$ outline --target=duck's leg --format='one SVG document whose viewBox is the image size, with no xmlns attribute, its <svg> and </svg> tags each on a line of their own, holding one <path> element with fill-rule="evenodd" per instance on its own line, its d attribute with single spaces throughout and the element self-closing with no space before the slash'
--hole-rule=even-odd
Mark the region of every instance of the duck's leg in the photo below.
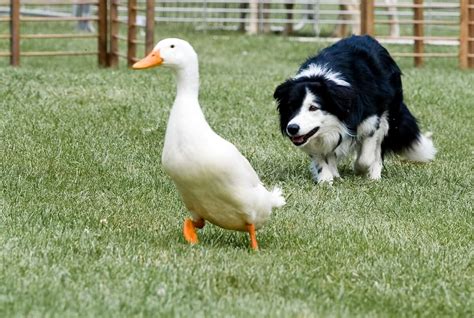
<svg viewBox="0 0 474 318">
<path fill-rule="evenodd" d="M 183 229 L 184 238 L 191 244 L 196 244 L 198 243 L 198 239 L 196 231 L 196 227 L 200 229 L 204 227 L 205 223 L 204 219 L 199 218 L 196 222 L 191 219 L 187 218 L 184 222 Z"/>
<path fill-rule="evenodd" d="M 246 228 L 249 233 L 250 239 L 250 244 L 252 249 L 256 251 L 258 250 L 258 244 L 256 238 L 256 232 L 254 224 L 248 224 L 247 223 Z"/>
</svg>

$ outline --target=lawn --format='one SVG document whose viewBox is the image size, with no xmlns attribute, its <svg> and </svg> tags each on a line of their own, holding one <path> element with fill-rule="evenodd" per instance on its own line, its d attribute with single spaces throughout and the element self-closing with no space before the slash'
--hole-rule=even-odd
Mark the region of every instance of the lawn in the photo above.
<svg viewBox="0 0 474 318">
<path fill-rule="evenodd" d="M 94 58 L 25 58 L 21 68 L 9 68 L 4 58 L 0 67 L 1 196 L 0 203 L 0 316 L 96 317 L 163 316 L 305 317 L 340 316 L 344 317 L 417 316 L 472 317 L 474 309 L 473 292 L 473 157 L 474 73 L 458 71 L 456 62 L 430 61 L 424 69 L 413 69 L 411 60 L 401 60 L 406 100 L 424 130 L 433 132 L 439 154 L 431 164 L 411 164 L 392 157 L 386 160 L 382 181 L 375 182 L 353 175 L 350 160 L 342 165 L 342 180 L 331 186 L 315 184 L 310 178 L 308 158 L 281 136 L 272 93 L 277 84 L 294 73 L 301 62 L 325 44 L 319 43 L 300 43 L 276 36 L 249 37 L 232 33 L 193 31 L 159 28 L 157 38 L 177 36 L 190 40 L 199 54 L 201 71 L 201 103 L 208 121 L 217 132 L 235 144 L 250 161 L 266 185 L 278 184 L 283 188 L 288 204 L 275 212 L 258 235 L 261 251 L 251 252 L 245 233 L 226 231 L 210 224 L 200 231 L 200 245 L 187 246 L 181 234 L 182 220 L 188 216 L 170 179 L 163 172 L 160 161 L 167 118 L 175 93 L 174 79 L 166 69 L 135 72 L 122 67 L 116 70 L 99 69 Z M 55 41 L 56 48 L 83 45 Z"/>
</svg>

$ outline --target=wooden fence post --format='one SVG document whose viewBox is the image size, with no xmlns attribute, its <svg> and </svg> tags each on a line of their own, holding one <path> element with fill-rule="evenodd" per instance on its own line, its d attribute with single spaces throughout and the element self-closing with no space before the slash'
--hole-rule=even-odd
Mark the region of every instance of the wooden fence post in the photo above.
<svg viewBox="0 0 474 318">
<path fill-rule="evenodd" d="M 111 0 L 110 9 L 110 42 L 109 65 L 112 67 L 118 67 L 119 58 L 118 53 L 119 47 L 118 40 L 119 42 L 118 36 L 119 32 L 118 9 L 119 0 Z"/>
<path fill-rule="evenodd" d="M 155 4 L 155 0 L 147 0 L 146 5 L 146 28 L 145 33 L 146 31 L 145 40 L 145 55 L 146 55 L 151 52 L 154 46 L 154 16 Z"/>
<path fill-rule="evenodd" d="M 415 52 L 414 61 L 415 67 L 421 67 L 423 64 L 424 42 L 423 38 L 424 34 L 424 25 L 423 0 L 414 0 L 415 7 L 414 8 L 414 34 L 415 38 L 414 43 L 414 54 Z"/>
<path fill-rule="evenodd" d="M 468 35 L 468 67 L 470 68 L 474 68 L 474 0 L 469 0 L 469 8 L 468 12 L 469 14 L 468 18 L 469 24 L 468 30 L 469 28 Z"/>
<path fill-rule="evenodd" d="M 136 38 L 137 28 L 136 24 L 137 8 L 137 0 L 128 0 L 128 25 L 127 48 L 127 56 L 128 66 L 132 66 L 134 64 L 136 56 L 136 51 L 137 43 Z"/>
<path fill-rule="evenodd" d="M 373 36 L 375 28 L 374 23 L 374 0 L 361 0 L 360 11 L 360 15 L 361 34 L 367 34 Z"/>
<path fill-rule="evenodd" d="M 15 66 L 20 66 L 20 0 L 11 0 L 10 3 L 11 4 L 10 9 L 10 37 L 11 35 L 10 42 L 10 65 Z"/>
<path fill-rule="evenodd" d="M 100 66 L 104 67 L 108 66 L 107 41 L 107 0 L 98 0 L 98 10 L 97 14 L 98 18 L 98 62 Z"/>
<path fill-rule="evenodd" d="M 459 56 L 459 60 L 460 68 L 464 69 L 468 67 L 468 63 L 469 35 L 469 9 L 468 5 L 469 1 L 467 0 L 460 0 L 460 35 Z"/>
<path fill-rule="evenodd" d="M 271 7 L 271 3 L 264 1 L 262 1 L 261 8 L 261 22 L 262 20 L 261 31 L 264 33 L 270 33 L 271 31 L 271 23 L 269 22 L 270 18 L 270 13 L 269 11 Z"/>
<path fill-rule="evenodd" d="M 251 34 L 257 34 L 259 30 L 259 1 L 257 0 L 250 0 L 249 7 L 250 11 L 249 18 L 250 16 L 249 29 L 248 33 Z"/>
<path fill-rule="evenodd" d="M 284 3 L 284 7 L 286 11 L 286 14 L 285 14 L 287 22 L 285 23 L 284 28 L 283 34 L 286 35 L 291 35 L 293 32 L 293 17 L 294 17 L 293 13 L 294 3 Z"/>
</svg>

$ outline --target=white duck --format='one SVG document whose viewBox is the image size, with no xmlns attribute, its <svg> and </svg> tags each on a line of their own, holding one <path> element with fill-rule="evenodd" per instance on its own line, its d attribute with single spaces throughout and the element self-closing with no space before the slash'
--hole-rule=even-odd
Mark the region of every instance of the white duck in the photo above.
<svg viewBox="0 0 474 318">
<path fill-rule="evenodd" d="M 225 229 L 249 232 L 252 249 L 258 249 L 255 232 L 270 216 L 272 208 L 284 205 L 285 201 L 279 188 L 269 191 L 264 187 L 256 173 L 246 158 L 239 152 L 235 146 L 215 133 L 206 121 L 198 101 L 199 83 L 198 57 L 191 45 L 182 39 L 169 38 L 159 42 L 148 56 L 133 65 L 133 69 L 145 69 L 161 65 L 172 69 L 177 76 L 177 94 L 170 115 L 166 132 L 162 160 L 163 167 L 175 183 L 187 208 L 192 215 L 192 219 L 185 219 L 183 231 L 185 239 L 192 244 L 198 242 L 195 228 L 202 228 L 206 220 Z"/>
</svg>

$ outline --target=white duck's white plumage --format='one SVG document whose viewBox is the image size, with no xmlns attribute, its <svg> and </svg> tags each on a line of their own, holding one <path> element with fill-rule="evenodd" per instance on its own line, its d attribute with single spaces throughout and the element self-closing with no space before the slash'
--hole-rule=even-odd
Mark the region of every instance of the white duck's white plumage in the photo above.
<svg viewBox="0 0 474 318">
<path fill-rule="evenodd" d="M 256 173 L 246 158 L 239 152 L 235 146 L 215 133 L 205 119 L 198 100 L 199 80 L 198 60 L 197 55 L 189 43 L 179 39 L 166 39 L 159 42 L 150 55 L 155 54 L 162 61 L 157 63 L 174 69 L 177 79 L 177 94 L 169 118 L 162 156 L 162 163 L 165 170 L 173 180 L 187 208 L 191 212 L 194 221 L 206 220 L 225 229 L 247 231 L 247 225 L 253 224 L 257 230 L 270 216 L 272 208 L 284 205 L 285 201 L 279 188 L 269 191 L 264 187 Z M 151 67 L 146 63 L 135 68 Z"/>
</svg>

